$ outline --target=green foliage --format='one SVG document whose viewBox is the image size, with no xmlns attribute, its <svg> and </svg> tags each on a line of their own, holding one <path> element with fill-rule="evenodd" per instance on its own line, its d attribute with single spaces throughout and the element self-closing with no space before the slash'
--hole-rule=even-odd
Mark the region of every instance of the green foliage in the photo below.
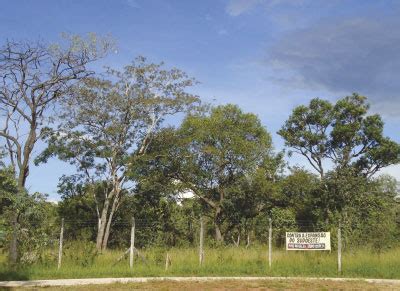
<svg viewBox="0 0 400 291">
<path fill-rule="evenodd" d="M 47 261 L 49 258 L 48 249 L 54 245 L 54 241 L 53 239 L 56 235 L 56 230 L 54 226 L 57 219 L 55 205 L 46 201 L 46 196 L 39 193 L 34 194 L 26 197 L 27 203 L 19 218 L 20 224 L 19 236 L 21 257 L 21 263 L 33 263 L 38 260 L 41 261 Z"/>
<path fill-rule="evenodd" d="M 321 175 L 319 180 L 304 172 L 297 170 L 287 177 L 283 184 L 283 191 L 289 195 L 289 204 L 296 209 L 297 218 L 315 222 L 314 227 L 335 230 L 340 220 L 344 230 L 345 241 L 348 247 L 354 247 L 367 244 L 379 251 L 385 246 L 389 246 L 398 236 L 398 225 L 396 225 L 396 215 L 398 208 L 395 198 L 397 192 L 394 181 L 390 182 L 386 179 L 373 177 L 381 168 L 399 162 L 400 154 L 400 145 L 383 135 L 383 129 L 384 123 L 379 115 L 367 115 L 369 106 L 366 102 L 366 97 L 355 94 L 338 100 L 335 104 L 317 98 L 312 100 L 308 106 L 300 106 L 294 109 L 292 114 L 278 133 L 285 139 L 285 143 L 296 152 L 306 157 L 311 166 Z M 333 165 L 329 172 L 325 167 L 329 162 Z"/>
<path fill-rule="evenodd" d="M 239 107 L 232 105 L 213 107 L 210 112 L 202 112 L 198 114 L 191 114 L 186 117 L 178 130 L 169 129 L 155 137 L 153 145 L 149 147 L 149 155 L 145 157 L 142 165 L 147 169 L 140 174 L 149 177 L 148 173 L 155 173 L 153 176 L 176 186 L 179 191 L 191 190 L 199 199 L 203 206 L 204 213 L 212 217 L 215 228 L 217 240 L 222 240 L 222 229 L 224 221 L 231 214 L 227 210 L 237 204 L 244 203 L 251 200 L 239 198 L 239 193 L 237 189 L 247 177 L 252 175 L 256 170 L 274 159 L 271 137 L 254 114 L 242 112 Z M 139 172 L 133 169 L 134 174 Z M 273 168 L 267 170 L 274 172 Z M 234 196 L 238 199 L 231 200 Z"/>
<path fill-rule="evenodd" d="M 174 199 L 165 198 L 161 195 L 153 194 L 156 192 L 141 189 L 138 195 L 130 196 L 125 197 L 125 202 L 115 220 L 116 227 L 113 231 L 110 245 L 115 247 L 120 246 L 128 246 L 130 234 L 130 227 L 118 227 L 118 225 L 122 225 L 128 221 L 134 216 L 136 223 L 136 245 L 141 248 L 146 247 L 158 246 L 166 248 L 172 247 L 193 245 L 195 243 L 194 238 L 198 236 L 198 216 L 193 205 L 193 201 L 184 201 L 179 206 Z"/>
<path fill-rule="evenodd" d="M 95 185 L 85 185 L 80 183 L 74 179 L 74 175 L 67 177 L 63 177 L 60 182 L 58 191 L 62 198 L 62 199 L 58 204 L 57 210 L 59 218 L 64 218 L 65 222 L 65 237 L 71 240 L 94 240 L 96 236 L 98 219 L 96 213 L 96 203 L 94 197 L 94 195 L 101 197 L 104 190 L 104 186 L 101 182 Z"/>
<path fill-rule="evenodd" d="M 6 247 L 7 243 L 8 236 L 9 232 L 10 234 L 11 226 L 9 222 L 10 217 L 9 216 L 12 211 L 15 198 L 18 191 L 17 182 L 15 179 L 13 171 L 9 168 L 2 167 L 0 170 L 0 247 Z"/>
<path fill-rule="evenodd" d="M 198 226 L 198 216 L 199 210 L 196 211 L 196 207 L 191 200 L 185 201 L 179 206 L 176 200 L 171 197 L 168 198 L 161 189 L 157 189 L 154 185 L 147 185 L 148 189 L 143 185 L 135 190 L 136 195 L 125 195 L 121 204 L 120 208 L 115 217 L 112 226 L 109 244 L 110 248 L 127 248 L 129 245 L 131 225 L 131 220 L 134 215 L 136 222 L 136 246 L 140 248 L 144 247 L 157 246 L 167 247 L 189 245 L 194 243 L 194 237 L 197 236 Z M 71 180 L 67 179 L 64 184 L 60 185 L 60 189 L 63 199 L 58 206 L 58 216 L 65 218 L 65 227 L 64 234 L 65 240 L 72 242 L 76 240 L 91 241 L 95 239 L 97 231 L 97 221 L 93 191 L 98 191 L 102 193 L 104 187 L 100 184 L 95 187 L 92 185 L 72 185 L 68 184 Z"/>
<path fill-rule="evenodd" d="M 159 274 L 164 264 L 164 254 L 167 249 L 181 266 L 172 268 L 171 274 L 265 274 L 260 251 L 246 253 L 251 260 L 239 261 L 238 256 L 246 254 L 241 247 L 246 240 L 246 248 L 267 241 L 269 222 L 272 218 L 274 245 L 283 246 L 286 231 L 332 231 L 333 248 L 336 230 L 341 225 L 345 250 L 353 251 L 362 248 L 383 254 L 396 245 L 400 236 L 400 207 L 396 181 L 388 176 L 375 177 L 379 170 L 400 162 L 400 145 L 384 135 L 384 122 L 379 114 L 370 115 L 366 97 L 354 93 L 333 103 L 317 98 L 311 100 L 309 104 L 296 107 L 278 133 L 290 149 L 289 157 L 294 153 L 302 155 L 319 175 L 315 175 L 302 168 L 294 167 L 286 169 L 282 153 L 274 153 L 271 136 L 255 114 L 243 112 L 238 106 L 230 104 L 213 107 L 199 107 L 200 99 L 187 90 L 197 82 L 177 68 L 165 69 L 163 63 L 155 64 L 140 56 L 120 71 L 108 68 L 105 74 L 89 76 L 86 65 L 102 56 L 113 47 L 110 41 L 91 34 L 87 39 L 76 36 L 66 36 L 66 45 L 43 46 L 9 42 L 3 49 L 4 70 L 14 72 L 5 76 L 4 90 L 16 93 L 4 95 L 6 127 L 0 132 L 12 167 L 5 167 L 3 145 L 0 145 L 0 248 L 7 249 L 14 230 L 18 239 L 19 263 L 35 273 L 35 267 L 52 268 L 56 262 L 55 249 L 61 218 L 65 221 L 65 258 L 67 266 L 93 270 L 98 262 L 104 263 L 98 274 L 109 274 L 108 268 L 117 252 L 98 254 L 97 250 L 104 250 L 108 243 L 108 222 L 111 233 L 109 244 L 112 248 L 125 250 L 129 244 L 132 216 L 136 223 L 136 245 L 152 263 L 150 269 L 139 268 L 138 274 Z M 34 161 L 39 164 L 54 156 L 75 166 L 77 174 L 60 178 L 59 188 L 62 201 L 56 206 L 46 201 L 46 196 L 39 193 L 29 193 L 24 187 L 28 174 L 32 151 L 40 136 L 47 142 L 47 147 Z M 279 253 L 276 269 L 267 273 L 284 275 L 331 274 L 333 261 L 330 255 L 283 255 Z M 206 244 L 210 253 L 207 258 L 208 270 L 197 267 L 195 247 L 199 240 L 199 217 L 205 220 Z M 49 116 L 48 107 L 56 102 L 57 128 L 46 127 L 45 122 Z M 176 128 L 163 126 L 166 118 L 186 113 L 182 123 Z M 348 259 L 356 268 L 348 274 L 380 274 L 371 266 L 360 271 L 360 266 Z M 181 199 L 180 194 L 193 192 L 194 198 Z M 133 274 L 118 266 L 116 274 Z M 290 265 L 295 258 L 299 259 L 299 269 Z M 24 84 L 25 76 L 31 76 L 32 84 Z M 16 125 L 13 133 L 9 131 L 8 123 Z M 227 247 L 232 241 L 238 249 Z M 16 257 L 15 245 L 9 249 Z M 18 127 L 20 118 L 26 125 Z M 312 266 L 305 265 L 310 258 Z M 29 134 L 19 133 L 27 129 Z"/>
<path fill-rule="evenodd" d="M 122 250 L 108 251 L 95 257 L 93 263 L 83 265 L 79 259 L 70 258 L 69 252 L 76 252 L 76 249 L 66 250 L 61 270 L 57 270 L 57 261 L 48 266 L 38 263 L 22 268 L 16 273 L 11 273 L 0 264 L 0 280 L 31 279 L 90 278 L 171 276 L 272 276 L 327 277 L 385 278 L 389 279 L 400 278 L 399 268 L 396 267 L 400 264 L 400 250 L 396 248 L 377 254 L 372 253 L 367 249 L 362 249 L 352 252 L 343 252 L 343 274 L 337 274 L 337 254 L 333 252 L 287 252 L 274 246 L 272 268 L 269 270 L 266 254 L 268 248 L 265 244 L 247 248 L 241 247 L 205 248 L 205 264 L 199 267 L 198 248 L 173 248 L 168 250 L 172 263 L 167 272 L 165 268 L 166 249 L 152 248 L 140 251 L 146 260 L 147 264 L 135 257 L 134 270 L 130 270 L 127 258 L 115 265 L 116 260 L 122 255 Z M 79 250 L 78 254 L 86 255 Z"/>
<path fill-rule="evenodd" d="M 312 206 L 315 196 L 314 198 L 315 193 L 318 193 L 321 187 L 320 180 L 313 174 L 301 168 L 294 167 L 287 176 L 282 179 L 280 185 L 283 193 L 282 198 L 284 204 L 294 209 L 296 213 L 296 218 L 301 221 L 316 221 L 315 217 L 313 215 L 314 210 Z"/>
<path fill-rule="evenodd" d="M 0 221 L 1 231 L 3 234 L 3 238 L 0 243 L 3 248 L 8 248 L 11 237 L 12 230 L 11 219 L 13 215 L 17 214 L 18 218 L 19 226 L 17 230 L 17 234 L 20 247 L 20 263 L 25 264 L 31 264 L 40 261 L 48 261 L 48 249 L 52 244 L 53 229 L 52 224 L 56 219 L 55 206 L 46 201 L 46 196 L 39 193 L 35 193 L 31 195 L 19 189 L 12 170 L 5 168 L 0 171 L 0 200 L 1 206 L 0 211 L 1 217 Z"/>
<path fill-rule="evenodd" d="M 86 240 L 75 240 L 77 241 L 70 242 L 65 245 L 63 252 L 66 258 L 64 259 L 77 266 L 86 267 L 90 267 L 93 265 L 98 254 L 96 246 L 93 242 Z"/>
<path fill-rule="evenodd" d="M 286 145 L 293 149 L 293 151 L 306 157 L 311 166 L 323 177 L 326 172 L 324 163 L 328 160 L 333 163 L 337 170 L 354 167 L 358 173 L 363 174 L 370 177 L 383 167 L 400 162 L 400 145 L 383 135 L 383 129 L 384 123 L 379 115 L 367 115 L 369 106 L 366 102 L 366 97 L 356 94 L 338 100 L 335 104 L 317 98 L 311 100 L 309 106 L 300 106 L 295 108 L 287 121 L 278 133 L 284 138 Z"/>
<path fill-rule="evenodd" d="M 100 222 L 97 235 L 97 249 L 107 249 L 111 223 L 124 197 L 128 193 L 127 189 L 137 181 L 128 181 L 127 173 L 135 157 L 143 155 L 146 151 L 154 136 L 161 128 L 166 117 L 191 110 L 198 105 L 199 101 L 198 97 L 186 91 L 196 82 L 182 71 L 175 68 L 167 70 L 163 68 L 163 63 L 159 64 L 150 63 L 143 57 L 137 57 L 131 64 L 126 66 L 120 71 L 108 68 L 105 79 L 99 77 L 87 78 L 80 84 L 75 87 L 70 97 L 64 100 L 61 115 L 61 121 L 57 130 L 47 130 L 45 137 L 49 145 L 36 160 L 35 163 L 46 162 L 51 156 L 56 156 L 60 159 L 76 166 L 77 174 L 69 178 L 86 187 L 98 188 L 101 184 L 103 194 L 95 189 L 90 190 L 93 194 L 95 205 L 94 212 Z"/>
</svg>

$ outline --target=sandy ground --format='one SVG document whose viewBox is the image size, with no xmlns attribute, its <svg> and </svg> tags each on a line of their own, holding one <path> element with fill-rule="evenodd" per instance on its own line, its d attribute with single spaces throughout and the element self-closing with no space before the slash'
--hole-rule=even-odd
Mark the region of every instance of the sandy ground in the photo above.
<svg viewBox="0 0 400 291">
<path fill-rule="evenodd" d="M 8 282 L 0 282 L 0 290 L 91 290 L 126 290 L 130 289 L 137 290 L 221 290 L 321 290 L 400 290 L 400 280 L 390 280 L 370 279 L 366 280 L 358 279 L 352 279 L 328 278 L 324 279 L 310 278 L 265 278 L 261 277 L 253 278 L 209 278 L 205 277 L 195 278 L 186 277 L 184 278 L 174 277 L 176 278 L 114 278 L 67 280 L 51 280 Z"/>
</svg>

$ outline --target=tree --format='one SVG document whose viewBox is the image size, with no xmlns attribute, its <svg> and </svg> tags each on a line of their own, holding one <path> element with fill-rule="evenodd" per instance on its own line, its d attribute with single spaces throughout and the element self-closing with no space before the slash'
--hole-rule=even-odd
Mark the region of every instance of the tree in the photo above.
<svg viewBox="0 0 400 291">
<path fill-rule="evenodd" d="M 292 148 L 293 152 L 303 155 L 309 163 L 319 174 L 322 179 L 326 172 L 326 163 L 331 162 L 336 170 L 344 170 L 348 168 L 354 168 L 356 173 L 370 177 L 382 168 L 400 162 L 400 145 L 383 135 L 383 128 L 384 124 L 379 114 L 367 115 L 369 106 L 366 102 L 366 97 L 354 94 L 337 101 L 334 105 L 327 101 L 316 98 L 311 100 L 309 106 L 299 106 L 295 108 L 287 121 L 278 133 L 284 138 L 286 146 Z"/>
<path fill-rule="evenodd" d="M 67 94 L 76 82 L 88 76 L 92 73 L 86 69 L 87 64 L 96 60 L 104 55 L 110 47 L 110 42 L 105 39 L 97 39 L 92 33 L 87 40 L 78 36 L 69 36 L 65 45 L 49 45 L 39 41 L 35 43 L 7 41 L 0 49 L 0 73 L 3 77 L 0 84 L 0 112 L 5 121 L 4 126 L 0 131 L 0 136 L 5 142 L 5 146 L 9 154 L 9 159 L 17 174 L 19 187 L 24 187 L 29 173 L 29 165 L 33 148 L 42 135 L 41 130 L 45 124 L 49 122 L 52 107 L 59 99 Z"/>
<path fill-rule="evenodd" d="M 8 152 L 8 158 L 17 175 L 18 187 L 24 188 L 29 172 L 32 152 L 37 142 L 42 136 L 42 128 L 51 120 L 52 110 L 56 102 L 68 93 L 72 85 L 91 74 L 85 66 L 104 55 L 110 47 L 110 42 L 105 39 L 98 39 L 92 34 L 86 39 L 76 36 L 67 36 L 67 43 L 60 45 L 49 45 L 40 41 L 34 43 L 28 42 L 17 42 L 7 41 L 0 49 L 0 73 L 2 77 L 0 83 L 0 115 L 4 122 L 4 127 L 0 129 L 0 135 Z M 14 234 L 11 242 L 10 255 L 11 261 L 15 263 L 18 257 L 17 248 L 17 238 Z M 18 221 L 14 217 L 14 228 L 18 228 Z"/>
<path fill-rule="evenodd" d="M 250 243 L 250 237 L 255 229 L 256 222 L 259 221 L 262 215 L 267 223 L 271 215 L 274 207 L 285 207 L 284 201 L 284 197 L 280 188 L 280 182 L 282 175 L 284 163 L 283 162 L 283 152 L 273 155 L 266 155 L 258 167 L 237 181 L 236 184 L 228 188 L 227 193 L 227 198 L 224 204 L 226 232 L 232 231 L 232 235 L 237 233 L 237 239 L 235 235 L 234 243 L 238 245 L 240 241 L 240 237 L 246 237 L 248 246 Z"/>
<path fill-rule="evenodd" d="M 14 200 L 17 195 L 18 191 L 17 182 L 14 175 L 13 170 L 9 167 L 3 167 L 1 168 L 0 169 L 0 213 L 2 218 L 4 218 L 4 212 L 13 205 L 12 201 Z M 1 164 L 1 159 L 0 161 L 0 166 Z"/>
<path fill-rule="evenodd" d="M 58 185 L 58 192 L 61 196 L 61 200 L 58 204 L 57 210 L 58 212 L 58 216 L 65 219 L 65 237 L 71 238 L 77 240 L 90 240 L 92 241 L 96 239 L 97 227 L 97 223 L 96 206 L 94 196 L 101 196 L 100 194 L 104 192 L 105 183 L 89 184 L 81 184 L 79 177 L 73 176 L 63 176 Z"/>
<path fill-rule="evenodd" d="M 41 258 L 44 254 L 46 248 L 50 243 L 51 235 L 53 230 L 50 226 L 56 217 L 53 205 L 46 201 L 46 196 L 39 193 L 35 193 L 30 196 L 26 191 L 18 192 L 22 190 L 18 186 L 18 182 L 15 178 L 15 173 L 11 167 L 0 168 L 0 229 L 0 237 L 8 238 L 14 236 L 13 223 L 13 218 L 17 212 L 19 225 L 17 235 L 21 257 L 20 258 L 23 263 L 31 263 Z M 10 263 L 14 265 L 13 258 L 9 257 Z"/>
<path fill-rule="evenodd" d="M 328 222 L 336 224 L 338 219 L 340 219 L 347 245 L 357 246 L 361 243 L 371 243 L 374 248 L 379 250 L 377 243 L 380 237 L 379 245 L 389 244 L 389 241 L 393 242 L 396 226 L 395 217 L 398 210 L 395 199 L 398 194 L 394 180 L 384 176 L 368 178 L 364 176 L 351 173 L 344 174 L 344 173 L 333 171 L 326 175 L 322 187 L 314 195 L 313 203 L 314 205 L 314 214 L 318 220 L 328 226 Z"/>
<path fill-rule="evenodd" d="M 98 230 L 96 242 L 98 250 L 106 249 L 114 215 L 120 206 L 124 194 L 130 186 L 127 177 L 127 170 L 132 156 L 139 156 L 145 153 L 154 135 L 160 128 L 165 118 L 178 113 L 188 111 L 199 102 L 199 98 L 185 91 L 194 84 L 194 80 L 178 69 L 167 70 L 162 68 L 163 64 L 148 63 L 144 57 L 138 57 L 122 71 L 108 69 L 106 75 L 109 79 L 92 78 L 84 80 L 83 84 L 76 87 L 72 97 L 67 99 L 64 104 L 65 109 L 61 117 L 61 124 L 56 131 L 51 132 L 48 136 L 49 145 L 37 161 L 45 161 L 53 155 L 76 166 L 84 185 L 105 182 L 104 193 L 100 196 L 94 195 L 98 220 Z"/>
<path fill-rule="evenodd" d="M 255 171 L 263 162 L 267 158 L 273 156 L 271 137 L 261 124 L 256 115 L 242 112 L 239 107 L 232 105 L 214 107 L 208 114 L 191 114 L 187 116 L 178 130 L 169 129 L 157 137 L 160 142 L 153 144 L 154 148 L 150 149 L 149 153 L 154 153 L 153 157 L 147 157 L 148 167 L 153 168 L 160 173 L 159 177 L 169 177 L 181 190 L 189 189 L 204 203 L 206 208 L 210 210 L 215 229 L 215 237 L 217 241 L 223 241 L 221 226 L 224 218 L 225 204 L 229 198 L 230 188 L 237 186 L 238 181 Z"/>
<path fill-rule="evenodd" d="M 317 171 L 321 180 L 307 191 L 309 198 L 303 200 L 303 214 L 299 213 L 303 218 L 308 212 L 308 219 L 326 228 L 341 219 L 344 229 L 357 230 L 354 224 L 364 225 L 367 220 L 363 214 L 374 214 L 374 204 L 390 205 L 394 200 L 383 203 L 384 199 L 376 189 L 373 175 L 382 168 L 399 162 L 400 154 L 400 145 L 383 135 L 384 123 L 378 114 L 368 115 L 369 106 L 366 102 L 366 97 L 355 94 L 343 98 L 332 104 L 328 101 L 313 99 L 308 106 L 300 106 L 294 109 L 292 114 L 278 133 L 285 139 L 285 143 L 296 152 L 306 157 L 311 166 Z M 302 178 L 298 174 L 296 179 Z M 329 171 L 327 165 L 331 166 Z"/>
<path fill-rule="evenodd" d="M 123 196 L 124 202 L 120 206 L 113 219 L 108 247 L 125 248 L 129 242 L 131 227 L 130 223 L 133 215 L 135 217 L 136 225 L 135 239 L 137 247 L 148 247 L 152 245 L 158 245 L 164 247 L 169 246 L 186 245 L 193 242 L 194 237 L 197 233 L 198 216 L 194 214 L 194 207 L 185 203 L 179 205 L 175 198 L 163 184 L 141 184 L 137 183 L 135 190 Z M 58 216 L 65 219 L 64 236 L 71 240 L 95 240 L 97 231 L 96 222 L 95 200 L 92 191 L 98 191 L 100 195 L 95 195 L 102 198 L 103 189 L 106 185 L 102 183 L 95 185 L 82 185 L 70 177 L 65 177 L 59 185 L 59 191 L 62 199 L 58 204 Z"/>
<path fill-rule="evenodd" d="M 318 176 L 302 168 L 295 167 L 290 169 L 290 173 L 283 179 L 280 184 L 283 194 L 283 204 L 294 209 L 296 213 L 296 218 L 300 221 L 317 222 L 315 215 L 315 201 L 320 198 L 314 196 L 321 194 L 321 182 L 318 178 Z"/>
</svg>

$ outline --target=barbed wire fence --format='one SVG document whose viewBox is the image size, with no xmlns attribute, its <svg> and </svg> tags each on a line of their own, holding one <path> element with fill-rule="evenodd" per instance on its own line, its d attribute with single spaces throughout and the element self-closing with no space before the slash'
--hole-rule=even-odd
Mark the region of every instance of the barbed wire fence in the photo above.
<svg viewBox="0 0 400 291">
<path fill-rule="evenodd" d="M 274 268 L 274 252 L 282 250 L 285 245 L 286 232 L 330 232 L 332 243 L 337 254 L 337 270 L 339 274 L 342 272 L 342 250 L 343 246 L 342 239 L 342 229 L 340 221 L 335 227 L 328 228 L 325 226 L 309 220 L 299 220 L 295 221 L 291 220 L 269 218 L 264 228 L 264 237 L 268 238 L 261 244 L 265 247 L 266 259 L 265 263 L 269 269 Z M 53 229 L 51 238 L 48 245 L 57 255 L 57 270 L 61 269 L 63 264 L 63 259 L 67 249 L 70 256 L 74 256 L 74 243 L 80 243 L 84 246 L 91 242 L 93 243 L 84 250 L 86 255 L 93 254 L 93 257 L 98 254 L 94 246 L 95 237 L 87 237 L 83 240 L 71 230 L 77 231 L 81 234 L 85 234 L 85 230 L 88 230 L 95 235 L 98 224 L 98 220 L 85 220 L 63 219 L 58 223 L 50 225 Z M 146 238 L 144 234 L 155 231 L 160 227 L 160 222 L 143 219 L 135 219 L 133 216 L 130 221 L 115 221 L 112 226 L 113 233 L 124 233 L 123 237 L 124 239 L 123 247 L 119 248 L 121 255 L 115 260 L 114 265 L 128 259 L 130 269 L 134 269 L 134 258 L 139 258 L 145 264 L 147 264 L 147 260 L 140 250 L 140 246 L 147 247 L 143 242 Z M 203 266 L 207 258 L 205 250 L 206 246 L 206 239 L 213 240 L 209 230 L 213 227 L 212 222 L 208 221 L 205 217 L 199 217 L 194 227 L 197 234 L 195 238 L 194 246 L 198 249 L 198 254 L 199 266 Z M 167 247 L 165 255 L 165 268 L 167 271 L 171 264 L 171 258 Z M 232 238 L 232 242 L 224 242 L 228 245 L 239 247 L 240 243 L 240 232 L 236 241 Z M 249 225 L 240 225 L 244 223 L 238 220 L 236 226 L 239 229 Z M 250 246 L 249 236 L 248 235 L 245 250 Z M 207 247 L 213 247 L 213 245 L 207 245 Z"/>
</svg>

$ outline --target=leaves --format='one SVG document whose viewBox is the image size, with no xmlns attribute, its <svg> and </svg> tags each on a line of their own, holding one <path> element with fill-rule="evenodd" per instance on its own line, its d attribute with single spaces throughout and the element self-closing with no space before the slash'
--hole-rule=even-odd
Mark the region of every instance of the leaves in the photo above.
<svg viewBox="0 0 400 291">
<path fill-rule="evenodd" d="M 250 198 L 239 197 L 245 186 L 247 180 L 261 168 L 265 169 L 264 178 L 270 179 L 275 175 L 281 160 L 281 156 L 277 156 L 273 153 L 271 137 L 254 114 L 244 112 L 238 107 L 231 104 L 212 108 L 209 113 L 201 112 L 188 115 L 177 130 L 168 129 L 155 136 L 154 142 L 149 148 L 149 153 L 142 158 L 143 165 L 137 169 L 133 169 L 134 175 L 141 175 L 154 183 L 171 184 L 182 192 L 189 189 L 193 192 L 203 205 L 203 210 L 213 216 L 214 223 L 221 224 L 223 220 L 234 214 L 230 209 L 235 205 L 245 205 L 253 207 L 247 211 L 254 213 L 255 198 L 256 192 L 246 191 Z M 247 215 L 245 207 L 241 210 L 237 207 L 233 207 L 242 215 Z"/>
<path fill-rule="evenodd" d="M 366 102 L 366 97 L 356 94 L 339 99 L 333 106 L 330 102 L 316 98 L 311 100 L 309 106 L 300 106 L 294 109 L 292 114 L 278 133 L 284 138 L 286 145 L 294 149 L 293 151 L 306 157 L 311 166 L 323 177 L 326 172 L 326 164 L 333 163 L 335 169 L 355 167 L 358 174 L 363 174 L 367 176 L 371 176 L 384 167 L 399 162 L 400 154 L 400 148 L 398 144 L 383 135 L 383 129 L 384 123 L 379 115 L 367 115 L 369 106 Z"/>
</svg>

